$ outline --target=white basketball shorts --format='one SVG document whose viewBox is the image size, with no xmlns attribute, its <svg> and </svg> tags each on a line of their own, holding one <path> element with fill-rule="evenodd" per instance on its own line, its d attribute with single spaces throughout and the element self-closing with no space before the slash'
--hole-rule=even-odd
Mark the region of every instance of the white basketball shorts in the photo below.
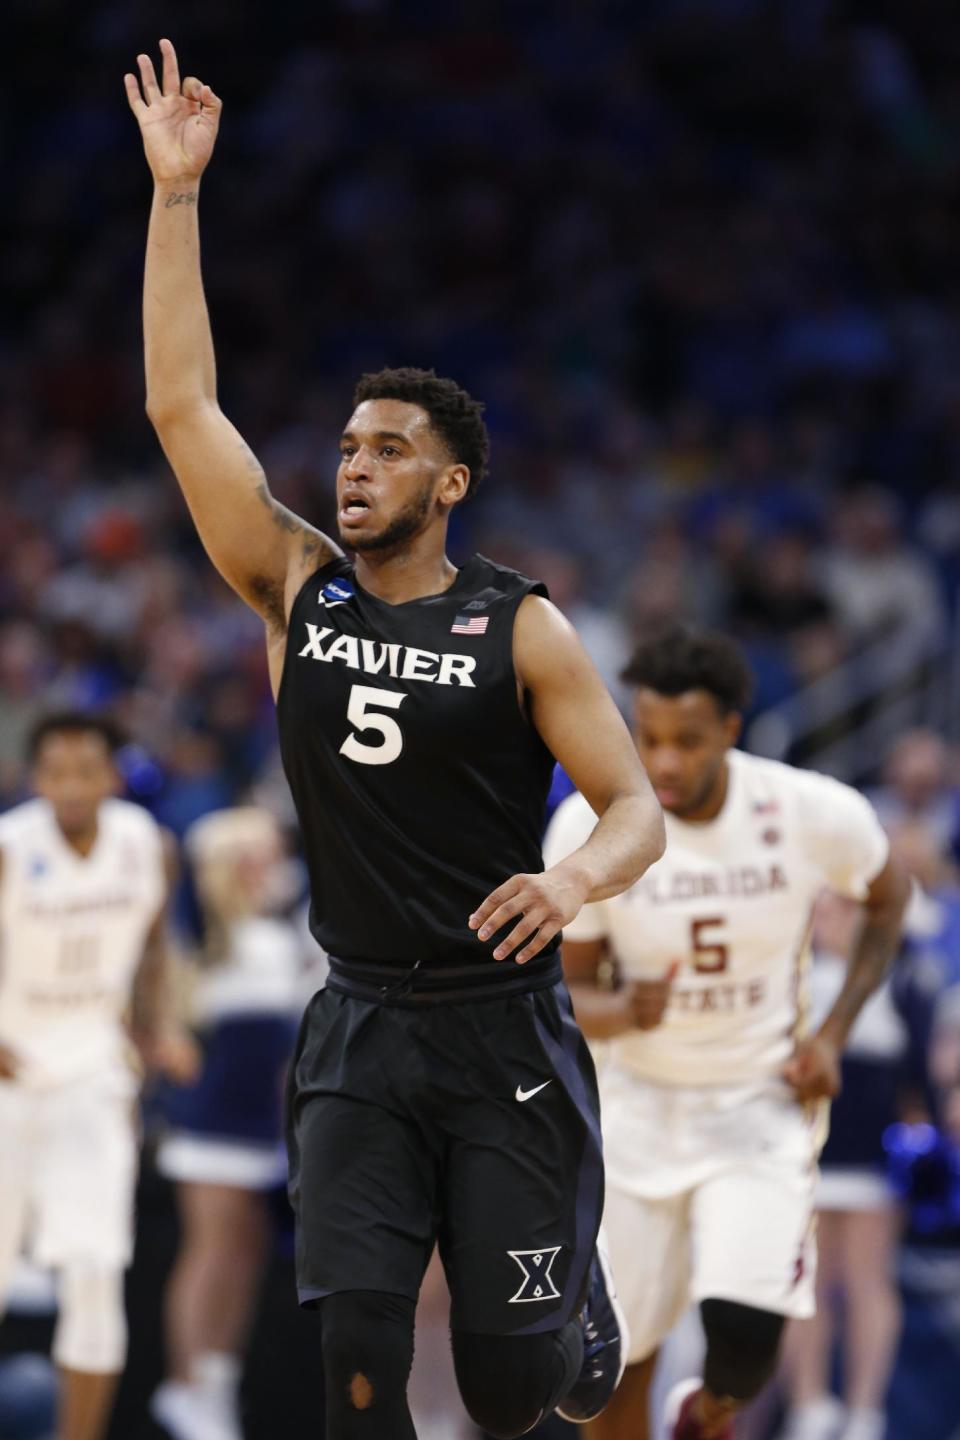
<svg viewBox="0 0 960 1440">
<path fill-rule="evenodd" d="M 817 1158 L 823 1130 L 820 1108 L 800 1107 L 780 1081 L 757 1086 L 682 1088 L 655 1085 L 609 1064 L 601 1074 L 601 1103 L 607 1183 L 604 1219 L 614 1277 L 630 1332 L 629 1364 L 638 1362 L 654 1352 L 690 1303 L 710 1298 L 726 1299 L 789 1316 L 804 1317 L 814 1314 L 815 1237 L 813 1221 Z"/>
<path fill-rule="evenodd" d="M 69 1263 L 93 1264 L 113 1268 L 129 1265 L 133 1240 L 133 1208 L 138 1159 L 138 1143 L 134 1088 L 128 1076 L 78 1080 L 70 1085 L 47 1091 L 33 1090 L 7 1080 L 0 1083 L 0 1286 L 18 1251 L 25 1249 L 42 1265 L 59 1267 Z"/>
</svg>

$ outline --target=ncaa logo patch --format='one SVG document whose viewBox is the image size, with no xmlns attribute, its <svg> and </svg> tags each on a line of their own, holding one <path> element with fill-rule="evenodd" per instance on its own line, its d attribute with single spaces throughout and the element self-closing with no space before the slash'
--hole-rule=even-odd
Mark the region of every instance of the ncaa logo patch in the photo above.
<svg viewBox="0 0 960 1440">
<path fill-rule="evenodd" d="M 355 591 L 353 583 L 348 579 L 335 579 L 326 583 L 322 588 L 320 594 L 320 603 L 329 606 L 346 602 L 354 597 Z"/>
<path fill-rule="evenodd" d="M 508 1303 L 528 1303 L 561 1298 L 560 1294 L 553 1282 L 550 1272 L 562 1246 L 548 1248 L 508 1251 L 508 1255 L 517 1263 L 523 1275 L 523 1281 Z"/>
</svg>

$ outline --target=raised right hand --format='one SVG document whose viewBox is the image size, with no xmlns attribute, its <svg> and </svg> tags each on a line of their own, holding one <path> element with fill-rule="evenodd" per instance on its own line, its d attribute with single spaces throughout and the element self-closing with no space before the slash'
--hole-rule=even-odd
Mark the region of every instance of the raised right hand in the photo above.
<svg viewBox="0 0 960 1440">
<path fill-rule="evenodd" d="M 128 101 L 140 127 L 148 164 L 157 183 L 199 178 L 211 157 L 217 136 L 222 104 L 209 87 L 194 77 L 187 77 L 181 84 L 175 50 L 169 39 L 161 39 L 162 69 L 162 92 L 157 80 L 152 61 L 145 53 L 138 56 L 140 83 L 132 73 L 126 73 L 124 80 Z"/>
</svg>

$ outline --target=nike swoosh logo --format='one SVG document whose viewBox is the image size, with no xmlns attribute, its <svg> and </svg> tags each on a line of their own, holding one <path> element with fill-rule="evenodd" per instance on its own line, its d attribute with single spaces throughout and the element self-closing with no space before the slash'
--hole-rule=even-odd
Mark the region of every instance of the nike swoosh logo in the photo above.
<svg viewBox="0 0 960 1440">
<path fill-rule="evenodd" d="M 538 1093 L 553 1081 L 549 1080 L 537 1086 L 525 1091 L 518 1085 L 515 1094 L 515 1099 L 519 1102 L 524 1102 L 531 1098 Z"/>
</svg>

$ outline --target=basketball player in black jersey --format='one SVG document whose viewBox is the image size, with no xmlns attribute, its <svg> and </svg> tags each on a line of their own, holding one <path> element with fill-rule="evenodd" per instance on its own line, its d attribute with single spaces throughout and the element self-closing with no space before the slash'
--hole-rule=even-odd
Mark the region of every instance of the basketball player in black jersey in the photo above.
<svg viewBox="0 0 960 1440">
<path fill-rule="evenodd" d="M 623 891 L 663 852 L 663 820 L 624 724 L 572 631 L 536 583 L 476 555 L 458 571 L 444 551 L 449 513 L 481 480 L 488 449 L 481 407 L 451 381 L 408 369 L 363 377 L 342 440 L 337 482 L 340 538 L 356 559 L 273 499 L 258 463 L 217 405 L 213 348 L 200 277 L 197 207 L 200 177 L 213 151 L 222 104 L 205 84 L 179 77 L 173 45 L 162 40 L 162 82 L 145 54 L 125 82 L 155 182 L 146 261 L 144 308 L 148 410 L 214 565 L 265 620 L 284 764 L 299 816 L 311 878 L 313 929 L 332 958 L 329 985 L 312 1000 L 303 1022 L 290 1093 L 291 1192 L 298 1219 L 298 1283 L 302 1302 L 320 1310 L 329 1440 L 407 1440 L 415 1434 L 406 1401 L 416 1295 L 432 1246 L 438 1240 L 452 1292 L 452 1346 L 461 1393 L 475 1421 L 495 1436 L 520 1436 L 553 1410 L 581 1422 L 602 1410 L 623 1368 L 617 1311 L 596 1246 L 603 1193 L 594 1074 L 560 975 L 559 932 L 584 903 Z M 563 764 L 600 817 L 592 838 L 563 864 L 543 872 L 539 835 L 554 756 Z"/>
</svg>

